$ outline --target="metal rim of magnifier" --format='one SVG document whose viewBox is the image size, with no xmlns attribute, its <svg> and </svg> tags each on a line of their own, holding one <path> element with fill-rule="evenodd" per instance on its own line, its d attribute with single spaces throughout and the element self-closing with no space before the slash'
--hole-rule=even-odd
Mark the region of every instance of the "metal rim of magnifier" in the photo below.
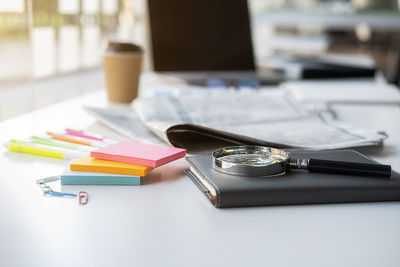
<svg viewBox="0 0 400 267">
<path fill-rule="evenodd" d="M 288 163 L 290 159 L 290 154 L 282 150 L 269 147 L 257 146 L 233 146 L 219 149 L 212 152 L 213 161 L 213 168 L 220 172 L 233 175 L 244 176 L 273 176 L 280 175 L 285 173 L 288 167 Z M 264 156 L 269 157 L 273 156 L 282 160 L 271 164 L 260 165 L 256 165 L 228 162 L 220 158 L 231 155 L 237 155 L 240 154 L 258 154 Z"/>
</svg>

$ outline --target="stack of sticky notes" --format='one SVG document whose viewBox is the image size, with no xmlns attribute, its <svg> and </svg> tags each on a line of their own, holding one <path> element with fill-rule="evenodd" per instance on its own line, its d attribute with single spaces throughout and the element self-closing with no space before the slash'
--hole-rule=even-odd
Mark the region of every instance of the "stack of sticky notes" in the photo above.
<svg viewBox="0 0 400 267">
<path fill-rule="evenodd" d="M 186 156 L 186 150 L 172 147 L 148 144 L 130 141 L 125 141 L 120 143 L 114 144 L 91 152 L 90 154 L 70 163 L 69 167 L 61 176 L 61 184 L 103 184 L 126 185 L 137 185 L 141 184 L 141 179 L 149 173 L 152 169 Z"/>
</svg>

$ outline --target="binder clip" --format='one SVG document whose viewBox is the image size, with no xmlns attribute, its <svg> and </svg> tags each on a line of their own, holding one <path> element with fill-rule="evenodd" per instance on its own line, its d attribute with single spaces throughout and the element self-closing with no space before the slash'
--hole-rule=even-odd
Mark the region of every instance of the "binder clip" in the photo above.
<svg viewBox="0 0 400 267">
<path fill-rule="evenodd" d="M 78 196 L 79 200 L 79 204 L 82 205 L 86 205 L 88 202 L 88 193 L 84 191 L 80 191 Z"/>
</svg>

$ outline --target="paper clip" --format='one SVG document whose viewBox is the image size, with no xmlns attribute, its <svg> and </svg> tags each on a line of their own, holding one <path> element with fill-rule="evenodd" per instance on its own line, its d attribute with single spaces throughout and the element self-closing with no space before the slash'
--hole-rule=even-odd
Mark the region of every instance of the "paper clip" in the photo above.
<svg viewBox="0 0 400 267">
<path fill-rule="evenodd" d="M 79 204 L 84 205 L 86 205 L 88 202 L 88 193 L 84 191 L 80 191 L 79 194 Z"/>
<path fill-rule="evenodd" d="M 46 178 L 37 180 L 36 182 L 42 190 L 45 196 L 67 197 L 75 197 L 78 195 L 71 193 L 65 193 L 61 192 L 53 191 L 50 186 L 45 183 L 49 182 L 56 181 L 60 179 L 60 176 L 53 176 Z"/>
<path fill-rule="evenodd" d="M 39 184 L 44 184 L 48 182 L 56 181 L 60 179 L 60 176 L 51 176 L 49 177 L 37 180 L 36 183 Z"/>
</svg>

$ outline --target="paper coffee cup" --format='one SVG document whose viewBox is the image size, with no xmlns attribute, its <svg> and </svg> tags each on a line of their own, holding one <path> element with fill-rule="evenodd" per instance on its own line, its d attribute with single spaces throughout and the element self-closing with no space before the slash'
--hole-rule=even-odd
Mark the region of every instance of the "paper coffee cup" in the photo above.
<svg viewBox="0 0 400 267">
<path fill-rule="evenodd" d="M 143 57 L 143 52 L 141 48 L 132 44 L 110 42 L 103 58 L 103 64 L 109 102 L 122 103 L 131 103 L 138 95 L 138 89 Z"/>
</svg>

